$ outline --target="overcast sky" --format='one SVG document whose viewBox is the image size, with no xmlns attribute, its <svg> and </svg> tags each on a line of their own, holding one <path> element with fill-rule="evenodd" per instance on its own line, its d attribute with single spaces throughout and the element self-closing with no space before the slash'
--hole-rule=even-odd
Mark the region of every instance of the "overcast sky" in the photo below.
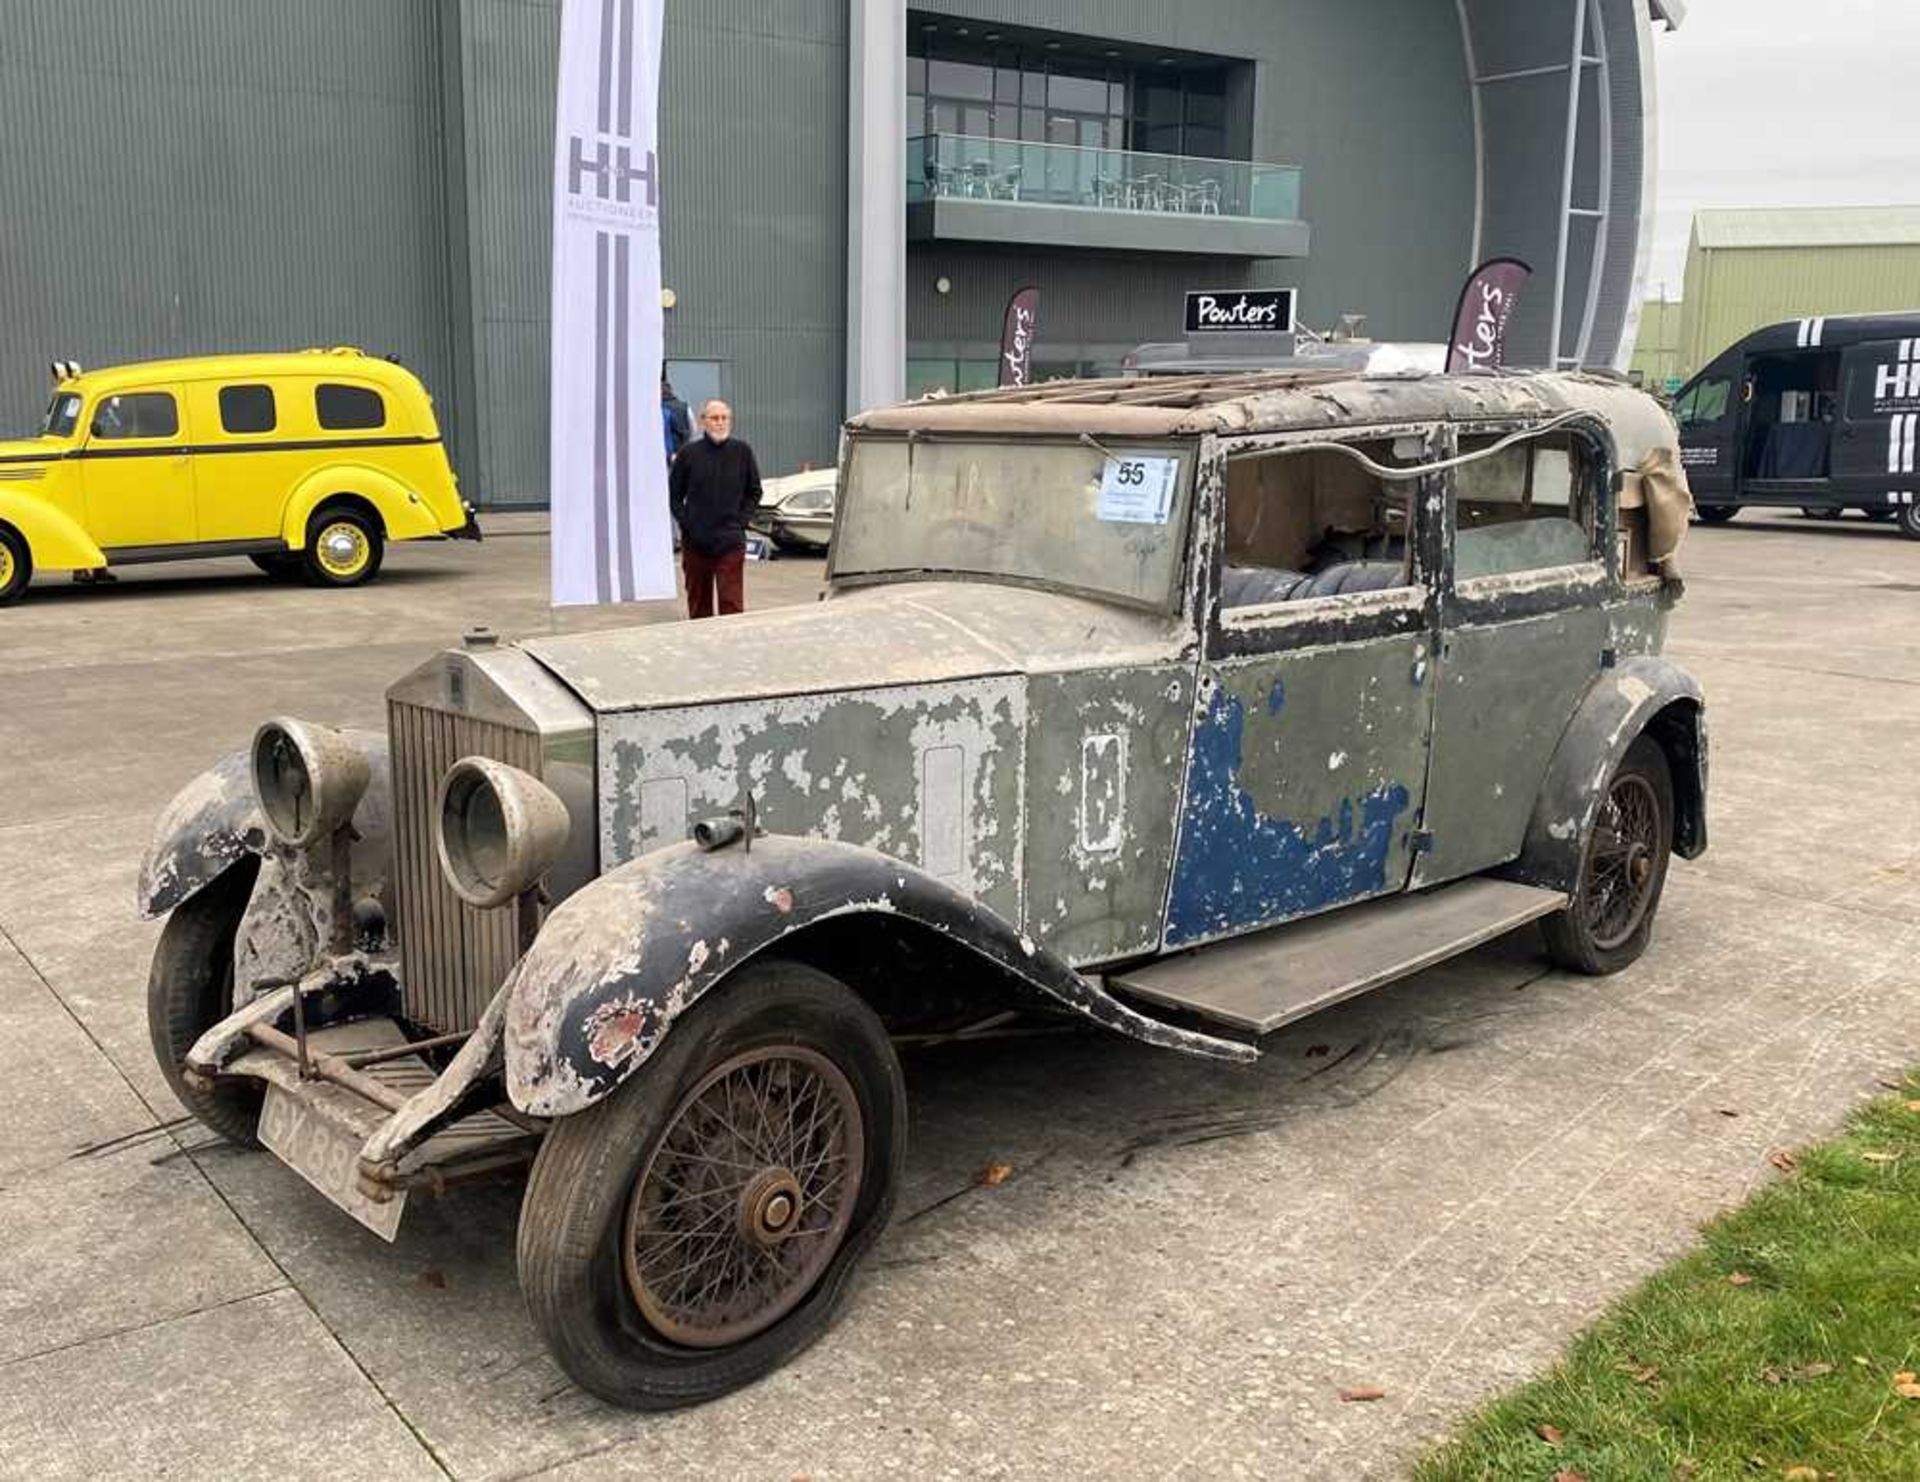
<svg viewBox="0 0 1920 1482">
<path fill-rule="evenodd" d="M 1692 214 L 1699 207 L 1920 204 L 1920 0 L 1690 0 L 1685 25 L 1670 35 L 1656 28 L 1660 155 L 1659 210 L 1648 296 L 1679 298 Z"/>
</svg>

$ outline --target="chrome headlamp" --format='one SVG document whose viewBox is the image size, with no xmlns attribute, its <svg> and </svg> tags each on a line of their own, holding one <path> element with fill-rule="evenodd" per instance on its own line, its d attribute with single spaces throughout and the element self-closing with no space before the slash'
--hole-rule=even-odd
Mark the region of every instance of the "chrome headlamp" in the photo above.
<svg viewBox="0 0 1920 1482">
<path fill-rule="evenodd" d="M 267 722 L 256 731 L 251 754 L 251 776 L 255 795 L 265 822 L 278 840 L 296 848 L 307 848 L 347 827 L 369 783 L 370 771 L 366 757 L 343 735 L 333 729 L 283 717 Z"/>
<path fill-rule="evenodd" d="M 434 836 L 441 868 L 453 890 L 469 904 L 484 909 L 502 906 L 534 887 L 560 857 L 572 826 L 565 804 L 546 784 L 523 770 L 476 755 L 457 761 L 441 779 Z"/>
</svg>

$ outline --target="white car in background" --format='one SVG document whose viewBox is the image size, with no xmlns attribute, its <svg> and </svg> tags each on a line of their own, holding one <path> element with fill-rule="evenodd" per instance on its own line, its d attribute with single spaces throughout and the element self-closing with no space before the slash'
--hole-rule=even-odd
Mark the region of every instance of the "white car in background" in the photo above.
<svg viewBox="0 0 1920 1482">
<path fill-rule="evenodd" d="M 826 550 L 832 533 L 839 474 L 836 466 L 763 480 L 761 504 L 750 522 L 752 528 L 767 535 L 781 548 L 818 551 Z"/>
</svg>

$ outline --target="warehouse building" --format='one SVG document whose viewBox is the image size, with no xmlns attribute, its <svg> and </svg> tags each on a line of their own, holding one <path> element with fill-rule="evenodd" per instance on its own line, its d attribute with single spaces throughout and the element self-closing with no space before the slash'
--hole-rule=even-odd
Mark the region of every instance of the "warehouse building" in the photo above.
<svg viewBox="0 0 1920 1482">
<path fill-rule="evenodd" d="M 1187 291 L 1291 286 L 1302 323 L 1324 329 L 1358 313 L 1376 339 L 1444 339 L 1461 278 L 1478 258 L 1510 252 L 1537 270 L 1513 334 L 1518 360 L 1623 365 L 1635 331 L 1651 218 L 1654 35 L 1682 18 L 1680 0 L 1197 0 L 1176 7 L 1143 0 L 666 0 L 661 176 L 668 363 L 682 395 L 728 394 L 769 472 L 830 460 L 848 408 L 991 379 L 1002 305 L 1023 284 L 1040 289 L 1036 366 L 1043 375 L 1115 368 L 1132 345 L 1180 338 Z M 557 0 L 316 0 L 300 6 L 235 6 L 228 0 L 100 0 L 86 6 L 22 6 L 0 51 L 0 177 L 13 208 L 0 223 L 0 392 L 23 424 L 44 396 L 44 365 L 57 356 L 93 363 L 243 348 L 353 342 L 414 366 L 434 392 L 467 494 L 494 506 L 545 499 L 549 183 Z"/>
<path fill-rule="evenodd" d="M 1721 351 L 1757 329 L 1792 319 L 1920 310 L 1920 206 L 1703 210 L 1695 215 L 1679 304 L 1646 304 L 1631 365 L 1649 385 L 1689 378 Z"/>
</svg>

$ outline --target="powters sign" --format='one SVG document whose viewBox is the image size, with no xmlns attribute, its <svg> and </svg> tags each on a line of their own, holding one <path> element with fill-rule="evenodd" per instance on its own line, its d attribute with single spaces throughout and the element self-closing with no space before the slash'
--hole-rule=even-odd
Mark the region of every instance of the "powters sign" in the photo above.
<svg viewBox="0 0 1920 1482">
<path fill-rule="evenodd" d="M 1504 362 L 1507 329 L 1522 290 L 1532 273 L 1529 265 L 1517 258 L 1503 257 L 1487 261 L 1470 277 L 1460 298 L 1446 366 L 1447 373 L 1479 369 L 1499 369 Z"/>
<path fill-rule="evenodd" d="M 1037 322 L 1038 289 L 1030 285 L 1017 290 L 1009 300 L 1004 316 L 997 384 L 1001 386 L 1025 387 L 1030 383 L 1033 347 Z"/>
<path fill-rule="evenodd" d="M 1285 288 L 1212 291 L 1191 291 L 1186 294 L 1185 329 L 1188 334 L 1220 332 L 1290 332 L 1295 329 L 1296 303 L 1295 289 Z"/>
<path fill-rule="evenodd" d="M 658 221 L 657 107 L 663 0 L 563 0 L 554 171 L 551 401 L 552 602 L 558 606 L 672 597 L 675 590 L 666 499 L 666 469 L 656 387 L 663 360 Z"/>
</svg>

